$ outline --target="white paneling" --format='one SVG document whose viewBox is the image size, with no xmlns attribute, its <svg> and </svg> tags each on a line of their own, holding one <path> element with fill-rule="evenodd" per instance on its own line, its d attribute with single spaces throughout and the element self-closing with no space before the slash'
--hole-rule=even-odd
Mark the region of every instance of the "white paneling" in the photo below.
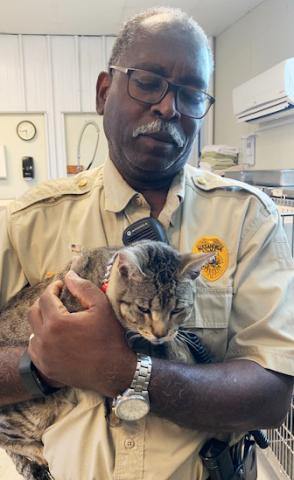
<svg viewBox="0 0 294 480">
<path fill-rule="evenodd" d="M 105 69 L 105 54 L 103 38 L 101 37 L 80 37 L 80 68 L 81 90 L 81 111 L 86 112 L 95 112 L 95 97 L 96 83 L 99 72 Z"/>
<path fill-rule="evenodd" d="M 0 36 L 0 112 L 44 112 L 44 127 L 46 138 L 46 154 L 42 160 L 50 178 L 66 175 L 66 147 L 64 127 L 64 113 L 95 112 L 95 89 L 97 77 L 101 70 L 105 70 L 114 39 L 110 37 L 48 36 L 42 35 L 1 35 Z M 0 141 L 5 144 L 0 135 Z"/>
<path fill-rule="evenodd" d="M 75 50 L 76 46 L 75 41 L 75 37 L 69 36 L 51 36 L 51 49 L 53 73 L 54 96 L 55 106 L 56 110 L 65 111 L 79 111 L 79 94 L 78 73 L 76 69 L 76 57 Z"/>
<path fill-rule="evenodd" d="M 20 54 L 18 36 L 14 35 L 1 35 L 0 48 L 0 105 L 1 110 L 13 111 L 24 110 L 25 108 L 25 103 L 23 94 L 23 90 L 21 70 L 21 64 L 19 54 Z"/>
<path fill-rule="evenodd" d="M 116 39 L 115 37 L 105 37 L 106 45 L 105 52 L 106 50 L 106 61 L 107 63 L 109 59 L 111 54 L 111 51 L 113 47 L 114 43 Z"/>
<path fill-rule="evenodd" d="M 46 38 L 47 53 L 48 71 L 48 109 L 45 116 L 45 127 L 47 134 L 47 148 L 49 163 L 48 170 L 49 178 L 55 178 L 59 176 L 58 163 L 57 151 L 56 130 L 57 128 L 55 118 L 54 91 L 53 72 L 52 55 L 51 42 L 49 34 Z"/>
<path fill-rule="evenodd" d="M 26 103 L 28 111 L 48 111 L 50 97 L 49 92 L 49 78 L 48 55 L 46 37 L 44 36 L 23 35 L 22 38 L 23 62 L 24 74 L 24 80 Z"/>
<path fill-rule="evenodd" d="M 58 176 L 64 176 L 66 173 L 66 160 L 65 149 L 64 126 L 62 112 L 80 111 L 79 73 L 77 69 L 76 60 L 77 57 L 75 37 L 53 36 L 50 37 L 53 87 L 54 95 L 54 112 L 55 128 L 57 164 L 57 172 Z"/>
</svg>

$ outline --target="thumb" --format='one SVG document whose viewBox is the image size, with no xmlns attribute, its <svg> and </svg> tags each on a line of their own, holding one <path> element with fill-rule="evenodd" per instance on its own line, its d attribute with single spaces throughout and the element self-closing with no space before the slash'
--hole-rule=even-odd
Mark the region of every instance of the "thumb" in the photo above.
<svg viewBox="0 0 294 480">
<path fill-rule="evenodd" d="M 82 306 L 87 309 L 91 308 L 97 304 L 99 298 L 104 295 L 96 285 L 90 281 L 82 278 L 78 275 L 72 270 L 69 270 L 65 276 L 64 281 L 71 294 L 77 298 Z"/>
</svg>

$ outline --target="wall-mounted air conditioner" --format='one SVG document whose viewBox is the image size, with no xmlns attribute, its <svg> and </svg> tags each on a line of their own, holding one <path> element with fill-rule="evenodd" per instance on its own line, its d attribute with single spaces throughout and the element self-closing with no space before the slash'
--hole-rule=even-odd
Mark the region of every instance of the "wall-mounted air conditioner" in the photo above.
<svg viewBox="0 0 294 480">
<path fill-rule="evenodd" d="M 238 122 L 261 123 L 292 114 L 294 115 L 294 57 L 286 60 L 233 89 L 233 109 Z"/>
</svg>

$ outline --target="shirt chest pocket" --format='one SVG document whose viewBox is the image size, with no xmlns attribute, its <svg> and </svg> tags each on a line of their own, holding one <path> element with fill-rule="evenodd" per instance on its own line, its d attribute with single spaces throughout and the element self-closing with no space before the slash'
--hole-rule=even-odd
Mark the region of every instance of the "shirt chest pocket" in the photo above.
<svg viewBox="0 0 294 480">
<path fill-rule="evenodd" d="M 198 335 L 204 345 L 212 357 L 212 361 L 223 361 L 227 348 L 229 322 L 233 296 L 232 287 L 213 287 L 204 285 L 200 285 L 197 289 L 194 308 L 193 312 L 189 320 L 185 323 L 185 327 Z"/>
</svg>

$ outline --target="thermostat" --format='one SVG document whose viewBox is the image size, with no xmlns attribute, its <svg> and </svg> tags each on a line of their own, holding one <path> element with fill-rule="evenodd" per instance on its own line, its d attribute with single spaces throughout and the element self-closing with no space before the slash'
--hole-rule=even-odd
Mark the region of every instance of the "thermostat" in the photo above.
<svg viewBox="0 0 294 480">
<path fill-rule="evenodd" d="M 23 178 L 30 180 L 34 178 L 34 163 L 33 158 L 28 156 L 29 157 L 23 157 L 22 160 L 22 164 Z"/>
</svg>

